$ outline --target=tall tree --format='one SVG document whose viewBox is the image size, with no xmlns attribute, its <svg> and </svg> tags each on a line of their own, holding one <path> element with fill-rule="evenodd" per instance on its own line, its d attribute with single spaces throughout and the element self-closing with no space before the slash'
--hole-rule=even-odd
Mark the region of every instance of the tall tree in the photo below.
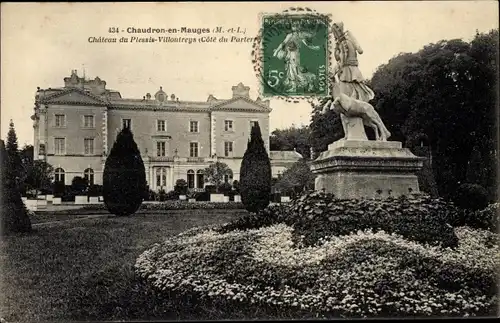
<svg viewBox="0 0 500 323">
<path fill-rule="evenodd" d="M 276 150 L 280 151 L 285 150 L 290 151 L 295 149 L 299 153 L 305 158 L 310 158 L 310 130 L 308 126 L 297 127 L 292 125 L 291 127 L 283 129 L 277 129 L 272 132 L 270 138 L 270 146 L 271 150 Z"/>
<path fill-rule="evenodd" d="M 9 129 L 7 139 L 6 152 L 7 150 L 7 166 L 10 171 L 8 176 L 12 176 L 13 179 L 19 184 L 21 180 L 23 173 L 23 169 L 21 161 L 21 157 L 18 148 L 18 141 L 16 133 L 14 128 L 14 124 L 12 120 L 10 120 Z"/>
<path fill-rule="evenodd" d="M 257 212 L 267 207 L 270 201 L 271 187 L 271 167 L 270 160 L 264 145 L 259 124 L 257 123 L 252 127 L 251 136 L 241 164 L 240 173 L 240 190 L 242 202 L 249 212 Z"/>
<path fill-rule="evenodd" d="M 109 212 L 118 216 L 126 216 L 135 213 L 139 208 L 142 203 L 144 195 L 146 191 L 146 177 L 144 164 L 130 128 L 126 127 L 119 133 L 107 159 L 105 165 L 103 177 L 103 194 L 104 202 Z"/>
<path fill-rule="evenodd" d="M 390 140 L 398 140 L 407 143 L 422 135 L 428 138 L 432 153 L 434 171 L 440 195 L 447 196 L 455 191 L 458 183 L 465 180 L 473 151 L 477 149 L 486 159 L 484 165 L 491 169 L 489 187 L 495 186 L 493 176 L 495 153 L 495 142 L 494 127 L 496 120 L 494 116 L 496 100 L 495 86 L 498 73 L 498 29 L 485 34 L 478 34 L 470 44 L 461 40 L 445 40 L 426 46 L 417 53 L 405 53 L 397 56 L 384 65 L 380 66 L 374 74 L 370 83 L 376 95 L 374 103 L 384 121 L 393 134 Z"/>
<path fill-rule="evenodd" d="M 233 175 L 231 170 L 227 164 L 220 162 L 216 162 L 209 165 L 209 167 L 205 168 L 204 171 L 205 182 L 207 182 L 215 186 L 217 194 L 219 192 L 219 188 L 224 182 L 224 178 L 227 174 L 229 176 Z"/>
<path fill-rule="evenodd" d="M 21 195 L 18 189 L 16 180 L 8 174 L 12 171 L 8 166 L 8 154 L 3 140 L 0 140 L 0 180 L 1 188 L 0 195 L 2 207 L 0 209 L 0 235 L 5 235 L 17 232 L 27 232 L 31 231 L 31 224 L 27 210 L 21 198 Z"/>
</svg>

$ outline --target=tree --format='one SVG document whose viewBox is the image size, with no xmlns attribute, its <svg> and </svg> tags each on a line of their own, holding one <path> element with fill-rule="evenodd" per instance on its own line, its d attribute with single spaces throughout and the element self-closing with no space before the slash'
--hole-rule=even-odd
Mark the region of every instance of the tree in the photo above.
<svg viewBox="0 0 500 323">
<path fill-rule="evenodd" d="M 281 177 L 276 184 L 276 188 L 280 190 L 281 192 L 289 194 L 291 193 L 296 194 L 308 189 L 313 189 L 315 177 L 305 159 L 301 159 L 295 163 L 289 168 L 284 171 Z"/>
<path fill-rule="evenodd" d="M 27 232 L 31 231 L 31 224 L 27 210 L 21 198 L 21 195 L 18 189 L 17 182 L 9 174 L 11 171 L 8 166 L 8 154 L 3 140 L 0 140 L 0 172 L 1 190 L 0 194 L 1 198 L 0 219 L 1 219 L 0 228 L 0 235 L 5 235 L 17 232 Z"/>
<path fill-rule="evenodd" d="M 270 201 L 271 187 L 271 166 L 269 158 L 263 142 L 260 127 L 257 122 L 252 128 L 251 132 L 251 136 L 241 164 L 240 173 L 240 190 L 242 202 L 249 212 L 257 212 L 267 207 Z"/>
<path fill-rule="evenodd" d="M 136 212 L 142 203 L 146 186 L 146 177 L 144 164 L 132 133 L 129 127 L 124 127 L 118 135 L 105 164 L 103 176 L 103 194 L 104 202 L 109 212 L 118 216 L 127 216 Z"/>
<path fill-rule="evenodd" d="M 224 179 L 225 175 L 232 176 L 232 171 L 227 164 L 220 162 L 216 162 L 209 165 L 209 167 L 205 168 L 204 171 L 205 182 L 210 183 L 215 186 L 217 194 L 218 193 L 220 186 L 224 183 Z"/>
<path fill-rule="evenodd" d="M 322 152 L 328 150 L 328 145 L 343 137 L 343 130 L 339 115 L 332 111 L 328 111 L 325 115 L 321 113 L 323 107 L 327 100 L 325 99 L 321 99 L 311 104 L 313 109 L 310 126 L 310 139 L 309 137 L 310 144 L 313 150 L 313 156 L 310 157 L 314 159 Z"/>
<path fill-rule="evenodd" d="M 440 196 L 448 197 L 455 191 L 459 182 L 465 181 L 473 154 L 480 154 L 484 161 L 480 167 L 488 169 L 488 175 L 477 180 L 492 192 L 496 186 L 496 180 L 494 174 L 496 159 L 495 155 L 496 143 L 495 125 L 497 120 L 494 116 L 496 109 L 496 84 L 498 72 L 498 29 L 485 34 L 479 34 L 469 43 L 457 39 L 440 41 L 435 44 L 429 44 L 417 53 L 402 53 L 377 69 L 370 82 L 376 96 L 373 103 L 392 134 L 391 140 L 402 141 L 405 145 L 423 134 L 428 138 L 433 162 L 433 168 Z M 479 170 L 471 173 L 482 174 Z"/>
<path fill-rule="evenodd" d="M 274 151 L 284 151 L 282 150 L 290 151 L 296 149 L 302 156 L 306 158 L 310 158 L 310 128 L 307 126 L 297 127 L 293 126 L 285 129 L 277 129 L 273 131 L 270 137 L 270 149 Z"/>
<path fill-rule="evenodd" d="M 29 167 L 24 183 L 28 189 L 35 189 L 38 193 L 38 190 L 46 190 L 50 189 L 53 178 L 54 170 L 52 166 L 48 163 L 42 160 L 37 160 Z"/>
<path fill-rule="evenodd" d="M 7 155 L 7 164 L 10 171 L 7 176 L 11 176 L 19 184 L 23 175 L 23 169 L 21 161 L 21 157 L 18 148 L 18 142 L 16 133 L 14 128 L 14 124 L 12 120 L 10 120 L 9 129 L 7 137 L 7 143 L 6 147 Z"/>
<path fill-rule="evenodd" d="M 22 172 L 20 180 L 20 191 L 25 193 L 26 189 L 26 181 L 34 164 L 34 149 L 33 145 L 25 145 L 20 151 L 19 155 L 20 155 L 21 162 L 22 168 Z"/>
</svg>

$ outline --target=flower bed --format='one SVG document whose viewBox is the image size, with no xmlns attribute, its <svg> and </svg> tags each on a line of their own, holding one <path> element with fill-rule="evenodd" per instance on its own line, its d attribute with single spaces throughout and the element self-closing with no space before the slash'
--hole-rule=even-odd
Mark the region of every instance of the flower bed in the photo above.
<svg viewBox="0 0 500 323">
<path fill-rule="evenodd" d="M 327 317 L 461 316 L 496 315 L 496 273 L 500 267 L 500 250 L 498 236 L 490 232 L 462 227 L 455 229 L 459 242 L 455 249 L 438 247 L 416 242 L 399 235 L 366 230 L 340 236 L 334 235 L 318 239 L 317 244 L 306 246 L 302 240 L 293 240 L 294 228 L 282 223 L 244 231 L 235 230 L 222 233 L 216 227 L 194 229 L 155 245 L 140 256 L 135 263 L 136 272 L 162 293 L 189 298 L 194 301 L 224 304 L 225 308 L 266 309 L 278 308 L 282 311 L 288 311 L 293 316 L 304 311 Z"/>
</svg>

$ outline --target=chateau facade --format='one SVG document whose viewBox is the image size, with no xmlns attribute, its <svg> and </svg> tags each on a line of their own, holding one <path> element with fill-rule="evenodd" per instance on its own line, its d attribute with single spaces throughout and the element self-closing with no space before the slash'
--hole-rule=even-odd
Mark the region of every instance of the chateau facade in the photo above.
<svg viewBox="0 0 500 323">
<path fill-rule="evenodd" d="M 232 97 L 228 99 L 218 99 L 211 94 L 205 102 L 185 101 L 168 94 L 160 87 L 154 95 L 147 94 L 141 99 L 122 98 L 120 92 L 106 88 L 106 82 L 97 77 L 92 81 L 79 77 L 75 69 L 69 77 L 64 78 L 64 88 L 37 89 L 34 112 L 32 117 L 34 130 L 34 158 L 45 160 L 55 168 L 55 179 L 69 185 L 75 176 L 86 177 L 90 183 L 102 184 L 102 174 L 105 162 L 118 133 L 124 125 L 130 126 L 144 161 L 148 185 L 154 190 L 172 190 L 177 179 L 186 179 L 189 189 L 200 190 L 205 186 L 203 170 L 215 161 L 226 163 L 232 170 L 232 175 L 227 175 L 225 181 L 239 180 L 239 170 L 253 124 L 258 121 L 264 142 L 270 157 L 274 177 L 302 157 L 294 151 L 269 152 L 269 114 L 271 110 L 269 101 L 258 98 L 254 100 L 249 97 L 249 88 L 241 83 L 232 87 Z"/>
</svg>

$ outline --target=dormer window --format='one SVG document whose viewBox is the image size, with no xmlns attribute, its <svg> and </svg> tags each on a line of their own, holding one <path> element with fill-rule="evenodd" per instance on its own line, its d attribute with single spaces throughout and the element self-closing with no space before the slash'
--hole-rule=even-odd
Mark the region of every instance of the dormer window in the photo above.
<svg viewBox="0 0 500 323">
<path fill-rule="evenodd" d="M 156 101 L 161 102 L 162 102 L 166 101 L 167 97 L 167 95 L 162 89 L 162 87 L 160 87 L 160 89 L 155 95 L 155 97 Z"/>
</svg>

